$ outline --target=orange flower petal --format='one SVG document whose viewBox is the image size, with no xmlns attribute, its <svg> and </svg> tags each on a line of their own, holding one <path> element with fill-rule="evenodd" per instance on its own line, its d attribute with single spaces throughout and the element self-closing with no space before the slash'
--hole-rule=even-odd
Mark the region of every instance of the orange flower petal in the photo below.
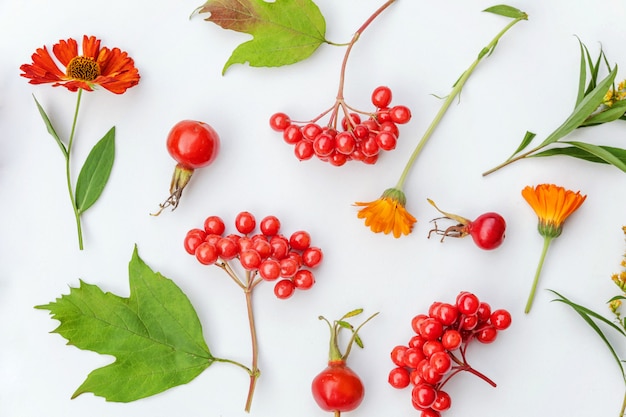
<svg viewBox="0 0 626 417">
<path fill-rule="evenodd" d="M 385 196 L 371 202 L 357 202 L 355 205 L 364 207 L 357 213 L 357 217 L 365 219 L 365 225 L 370 228 L 373 232 L 386 234 L 393 233 L 394 237 L 397 238 L 410 233 L 416 220 L 397 199 L 389 196 Z"/>
<path fill-rule="evenodd" d="M 67 66 L 72 59 L 78 56 L 78 47 L 77 42 L 71 38 L 66 41 L 61 39 L 57 44 L 53 45 L 53 53 L 63 66 Z"/>
<path fill-rule="evenodd" d="M 587 197 L 581 194 L 553 184 L 540 184 L 535 187 L 527 186 L 522 191 L 522 196 L 536 213 L 539 219 L 540 227 L 544 227 L 559 233 L 562 225 L 569 216 L 580 207 Z"/>
</svg>

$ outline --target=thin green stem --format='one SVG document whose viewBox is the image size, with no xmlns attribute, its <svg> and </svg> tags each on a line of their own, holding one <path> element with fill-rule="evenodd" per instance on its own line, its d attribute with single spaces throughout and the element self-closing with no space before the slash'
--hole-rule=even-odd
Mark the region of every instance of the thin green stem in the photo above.
<svg viewBox="0 0 626 417">
<path fill-rule="evenodd" d="M 624 417 L 626 410 L 626 393 L 625 393 L 622 405 L 620 412 L 619 417 Z"/>
<path fill-rule="evenodd" d="M 78 238 L 79 249 L 83 250 L 84 246 L 83 244 L 82 229 L 80 215 L 75 199 L 71 178 L 70 159 L 73 142 L 74 140 L 80 105 L 83 90 L 78 88 L 76 105 L 73 120 L 66 153 L 64 154 L 65 158 L 65 168 L 67 187 L 76 222 Z"/>
<path fill-rule="evenodd" d="M 548 249 L 553 238 L 544 235 L 544 242 L 540 259 L 537 268 L 527 303 L 525 309 L 525 313 L 528 314 L 531 310 L 534 299 L 537 286 L 543 265 Z"/>
<path fill-rule="evenodd" d="M 212 359 L 217 362 L 226 363 L 232 364 L 237 366 L 244 370 L 249 374 L 251 375 L 252 374 L 252 370 L 246 366 L 236 361 L 228 359 L 222 358 L 213 357 Z"/>
<path fill-rule="evenodd" d="M 508 159 L 502 163 L 484 172 L 481 176 L 486 176 L 510 164 L 514 162 L 530 156 L 534 153 L 538 151 L 547 145 L 539 146 L 531 150 Z M 555 143 L 559 141 L 555 141 Z"/>
<path fill-rule="evenodd" d="M 408 174 L 417 157 L 426 143 L 433 133 L 452 102 L 458 95 L 461 91 L 465 83 L 481 60 L 490 54 L 497 44 L 500 38 L 513 26 L 521 20 L 526 20 L 526 16 L 515 19 L 502 29 L 496 36 L 481 52 L 477 58 L 461 76 L 454 86 L 451 92 L 444 101 L 439 111 L 429 126 L 408 160 L 400 176 L 395 188 L 402 190 Z"/>
</svg>

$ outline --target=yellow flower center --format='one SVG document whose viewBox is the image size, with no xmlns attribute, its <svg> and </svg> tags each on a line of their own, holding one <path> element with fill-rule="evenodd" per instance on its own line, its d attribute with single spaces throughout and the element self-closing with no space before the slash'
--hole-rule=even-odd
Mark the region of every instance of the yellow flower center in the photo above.
<svg viewBox="0 0 626 417">
<path fill-rule="evenodd" d="M 77 56 L 71 60 L 67 66 L 66 71 L 66 75 L 71 78 L 83 81 L 92 81 L 96 79 L 100 74 L 100 68 L 97 62 L 92 58 L 81 56 Z"/>
</svg>

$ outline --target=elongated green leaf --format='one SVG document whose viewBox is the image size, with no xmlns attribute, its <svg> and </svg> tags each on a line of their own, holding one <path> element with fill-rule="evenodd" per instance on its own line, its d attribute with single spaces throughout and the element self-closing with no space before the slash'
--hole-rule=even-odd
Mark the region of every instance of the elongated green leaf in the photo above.
<svg viewBox="0 0 626 417">
<path fill-rule="evenodd" d="M 488 8 L 483 11 L 511 18 L 524 18 L 526 15 L 526 13 L 518 9 L 511 6 L 505 5 L 497 5 Z"/>
<path fill-rule="evenodd" d="M 130 298 L 123 298 L 110 293 L 105 293 L 98 287 L 81 281 L 79 288 L 71 288 L 69 295 L 65 295 L 48 304 L 35 307 L 49 311 L 52 317 L 61 323 L 53 332 L 59 334 L 76 347 L 116 357 L 115 362 L 91 372 L 72 397 L 88 392 L 115 402 L 128 402 L 156 394 L 175 386 L 188 383 L 215 361 L 205 343 L 200 322 L 192 305 L 187 297 L 174 282 L 151 270 L 139 256 L 135 247 L 129 267 Z"/>
<path fill-rule="evenodd" d="M 586 47 L 579 38 L 580 53 L 581 55 L 580 59 L 579 80 L 578 90 L 576 102 L 574 107 L 578 106 L 584 97 L 585 93 L 586 86 L 586 82 L 587 68 L 585 56 Z"/>
<path fill-rule="evenodd" d="M 571 115 L 566 119 L 564 123 L 560 126 L 541 143 L 540 148 L 553 143 L 567 135 L 580 126 L 600 105 L 606 93 L 614 81 L 617 71 L 617 65 L 588 95 L 587 93 L 584 99 L 576 107 Z"/>
<path fill-rule="evenodd" d="M 61 140 L 55 130 L 48 116 L 43 108 L 34 96 L 33 97 L 39 112 L 44 122 L 48 132 L 54 139 L 57 143 L 65 157 L 67 158 L 67 149 L 65 145 Z"/>
<path fill-rule="evenodd" d="M 571 146 L 569 147 L 555 147 L 528 156 L 533 157 L 543 157 L 557 155 L 564 155 L 582 159 L 591 162 L 608 164 L 609 162 L 596 156 L 593 154 L 588 152 L 583 149 Z M 626 164 L 626 150 L 624 149 L 600 145 L 599 147 L 612 154 Z"/>
<path fill-rule="evenodd" d="M 607 302 L 611 303 L 610 302 L 618 300 L 626 300 L 626 297 L 621 295 L 618 295 L 613 297 Z"/>
<path fill-rule="evenodd" d="M 308 58 L 322 43 L 327 42 L 325 38 L 326 22 L 317 5 L 311 0 L 278 0 L 271 2 L 260 0 L 208 0 L 197 12 L 201 14 L 206 13 L 211 15 L 204 20 L 210 21 L 224 28 L 253 35 L 253 39 L 243 43 L 234 50 L 223 69 L 222 74 L 233 64 L 242 64 L 247 62 L 254 67 L 273 67 L 292 64 Z"/>
<path fill-rule="evenodd" d="M 619 119 L 625 115 L 626 111 L 626 101 L 616 101 L 612 106 L 601 112 L 593 115 L 588 118 L 580 127 L 586 127 L 596 125 L 613 121 Z"/>
<path fill-rule="evenodd" d="M 350 330 L 353 330 L 353 326 L 349 323 L 343 320 L 338 320 L 337 323 L 339 326 Z"/>
<path fill-rule="evenodd" d="M 536 135 L 535 133 L 528 131 L 527 131 L 522 141 L 518 147 L 515 151 L 511 156 L 512 157 L 520 152 L 528 146 L 532 141 Z"/>
<path fill-rule="evenodd" d="M 363 311 L 363 309 L 362 308 L 358 308 L 347 313 L 341 318 L 341 320 L 345 320 L 343 319 L 354 317 L 361 314 Z"/>
<path fill-rule="evenodd" d="M 626 373 L 623 364 L 615 350 L 605 335 L 591 317 L 595 318 L 619 331 L 623 336 L 624 334 L 623 330 L 607 319 L 600 315 L 578 304 L 573 302 L 555 291 L 549 290 L 559 297 L 552 301 L 556 301 L 561 302 L 569 306 L 581 316 L 585 321 L 600 337 L 608 348 L 618 365 L 622 374 L 622 378 L 626 381 Z"/>
<path fill-rule="evenodd" d="M 115 127 L 112 127 L 105 135 L 91 150 L 80 172 L 76 186 L 76 206 L 79 212 L 83 213 L 95 203 L 102 193 L 109 178 L 113 166 L 115 155 Z"/>
<path fill-rule="evenodd" d="M 626 172 L 626 164 L 623 159 L 626 157 L 626 150 L 615 148 L 608 148 L 577 141 L 566 141 L 562 143 L 569 144 L 585 151 L 601 159 L 625 172 Z"/>
</svg>

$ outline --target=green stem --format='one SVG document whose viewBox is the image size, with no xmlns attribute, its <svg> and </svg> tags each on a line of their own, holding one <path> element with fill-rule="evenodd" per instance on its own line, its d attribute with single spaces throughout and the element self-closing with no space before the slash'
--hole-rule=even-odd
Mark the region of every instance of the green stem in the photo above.
<svg viewBox="0 0 626 417">
<path fill-rule="evenodd" d="M 444 101 L 439 111 L 416 146 L 399 178 L 395 188 L 402 190 L 407 176 L 412 166 L 420 152 L 438 125 L 452 102 L 461 91 L 465 83 L 481 60 L 490 54 L 497 44 L 500 38 L 513 26 L 521 20 L 526 20 L 526 16 L 516 18 L 512 21 L 502 30 L 495 37 L 481 52 L 477 58 L 461 76 L 454 86 L 451 92 Z"/>
<path fill-rule="evenodd" d="M 626 410 L 626 393 L 625 393 L 622 406 L 620 412 L 619 417 L 624 417 Z"/>
<path fill-rule="evenodd" d="M 486 176 L 510 164 L 514 162 L 530 156 L 534 153 L 538 151 L 547 145 L 541 145 L 531 150 L 516 156 L 508 159 L 502 163 L 484 172 L 481 176 Z M 555 141 L 554 143 L 559 142 Z"/>
<path fill-rule="evenodd" d="M 543 265 L 548 249 L 553 238 L 544 235 L 544 242 L 540 259 L 537 268 L 527 303 L 525 309 L 525 313 L 528 314 L 531 310 L 537 286 Z"/>
<path fill-rule="evenodd" d="M 77 96 L 77 100 L 73 120 L 66 153 L 64 154 L 65 158 L 65 170 L 67 186 L 70 199 L 76 221 L 79 249 L 83 251 L 83 244 L 82 229 L 80 217 L 80 213 L 76 204 L 71 178 L 70 159 L 71 151 L 74 139 L 78 116 L 82 95 L 82 89 L 78 89 Z"/>
</svg>

